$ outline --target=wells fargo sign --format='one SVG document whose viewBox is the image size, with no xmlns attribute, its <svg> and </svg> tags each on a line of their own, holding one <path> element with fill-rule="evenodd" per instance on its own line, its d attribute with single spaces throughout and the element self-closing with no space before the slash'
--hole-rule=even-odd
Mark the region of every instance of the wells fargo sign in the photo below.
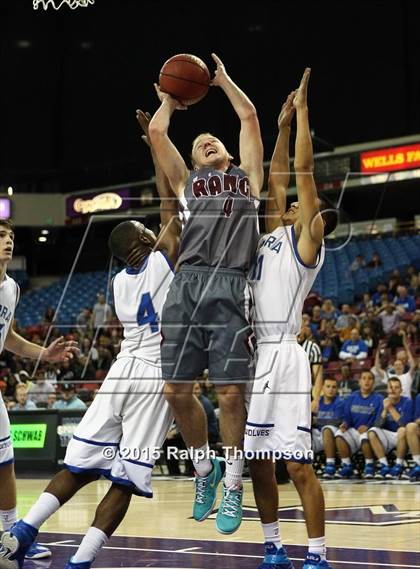
<svg viewBox="0 0 420 569">
<path fill-rule="evenodd" d="M 386 148 L 360 153 L 361 172 L 366 173 L 384 172 L 411 169 L 420 167 L 420 143 L 416 144 L 396 147 Z"/>
<path fill-rule="evenodd" d="M 66 211 L 67 217 L 74 217 L 99 212 L 112 211 L 129 208 L 129 190 L 118 190 L 110 192 L 105 192 L 97 194 L 90 193 L 90 194 L 72 196 L 66 199 Z"/>
</svg>

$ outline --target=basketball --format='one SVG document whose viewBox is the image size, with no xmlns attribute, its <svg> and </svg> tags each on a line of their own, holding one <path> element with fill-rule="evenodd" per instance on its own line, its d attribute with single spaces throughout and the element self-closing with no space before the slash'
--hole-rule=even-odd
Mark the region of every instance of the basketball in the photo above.
<svg viewBox="0 0 420 569">
<path fill-rule="evenodd" d="M 198 102 L 207 94 L 210 84 L 210 73 L 205 63 L 196 56 L 188 54 L 179 54 L 172 57 L 166 61 L 161 69 L 159 79 L 159 83 L 161 90 L 171 95 L 185 105 L 191 105 Z"/>
</svg>

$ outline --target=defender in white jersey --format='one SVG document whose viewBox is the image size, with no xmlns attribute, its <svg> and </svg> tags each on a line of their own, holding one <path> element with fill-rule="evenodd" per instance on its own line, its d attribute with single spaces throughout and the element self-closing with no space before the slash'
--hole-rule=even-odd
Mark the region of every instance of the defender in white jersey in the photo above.
<svg viewBox="0 0 420 569">
<path fill-rule="evenodd" d="M 12 259 L 14 246 L 14 227 L 11 221 L 0 219 L 0 353 L 5 349 L 23 357 L 52 362 L 60 362 L 71 358 L 77 350 L 75 342 L 65 342 L 62 337 L 54 341 L 47 349 L 27 341 L 13 330 L 14 313 L 19 300 L 19 287 L 15 281 L 6 274 L 7 264 Z M 8 414 L 3 400 L 0 393 L 0 518 L 3 530 L 9 530 L 16 521 L 17 517 L 16 500 L 16 482 L 14 470 L 14 459 Z M 33 542 L 31 549 L 27 550 L 26 557 L 34 560 L 51 556 L 50 550 Z M 0 544 L 0 557 L 2 554 L 2 548 Z"/>
<path fill-rule="evenodd" d="M 313 178 L 313 157 L 307 106 L 307 87 L 310 70 L 306 69 L 299 88 L 290 94 L 279 117 L 279 134 L 270 169 L 266 225 L 268 233 L 260 239 L 252 275 L 255 304 L 255 318 L 254 327 L 257 338 L 257 364 L 252 396 L 250 400 L 244 447 L 250 462 L 255 497 L 265 535 L 265 558 L 259 569 L 289 569 L 293 567 L 281 542 L 278 523 L 278 495 L 273 458 L 282 458 L 302 500 L 309 537 L 309 551 L 303 567 L 307 569 L 330 569 L 326 559 L 323 493 L 312 468 L 311 431 L 311 373 L 307 353 L 297 342 L 304 302 L 323 263 L 325 255 L 323 237 L 332 230 L 336 217 L 331 218 L 321 205 Z M 295 165 L 298 200 L 285 213 L 286 191 L 289 180 L 289 164 L 288 153 L 290 126 L 295 109 L 297 116 Z"/>
<path fill-rule="evenodd" d="M 128 266 L 114 277 L 113 286 L 116 313 L 124 329 L 124 337 L 119 354 L 91 405 L 78 426 L 68 446 L 64 462 L 66 468 L 56 475 L 27 515 L 4 538 L 4 543 L 12 552 L 7 561 L 0 558 L 0 568 L 21 569 L 26 547 L 35 537 L 40 526 L 82 487 L 103 475 L 113 483 L 96 511 L 95 519 L 76 552 L 66 565 L 67 569 L 89 569 L 98 552 L 122 521 L 129 506 L 132 494 L 152 498 L 151 477 L 153 466 L 172 423 L 172 414 L 163 394 L 164 383 L 162 379 L 160 356 L 160 318 L 177 259 L 180 230 L 177 203 L 173 196 L 166 178 L 158 166 L 152 151 L 156 172 L 156 183 L 161 202 L 161 216 L 162 228 L 158 238 L 139 221 L 124 221 L 115 227 L 109 238 L 109 246 L 113 255 Z M 138 110 L 137 118 L 145 133 L 144 139 L 147 143 L 149 116 Z"/>
</svg>

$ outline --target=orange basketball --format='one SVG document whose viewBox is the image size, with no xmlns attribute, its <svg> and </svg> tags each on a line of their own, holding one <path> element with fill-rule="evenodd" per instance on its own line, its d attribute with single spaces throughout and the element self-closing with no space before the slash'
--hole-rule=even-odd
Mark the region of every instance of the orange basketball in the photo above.
<svg viewBox="0 0 420 569">
<path fill-rule="evenodd" d="M 198 102 L 207 94 L 210 84 L 210 74 L 206 65 L 202 60 L 195 56 L 190 54 L 179 54 L 172 57 L 165 62 L 160 72 L 159 83 L 161 90 L 171 95 L 185 105 L 191 105 Z"/>
</svg>

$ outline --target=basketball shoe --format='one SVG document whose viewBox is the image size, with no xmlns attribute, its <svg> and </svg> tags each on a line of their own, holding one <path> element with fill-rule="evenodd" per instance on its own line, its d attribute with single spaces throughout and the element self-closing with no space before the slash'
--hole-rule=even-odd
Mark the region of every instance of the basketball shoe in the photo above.
<svg viewBox="0 0 420 569">
<path fill-rule="evenodd" d="M 195 480 L 195 500 L 193 508 L 193 519 L 199 522 L 204 521 L 212 512 L 216 502 L 217 496 L 217 489 L 219 484 L 223 477 L 225 468 L 225 460 L 217 456 L 215 459 L 211 459 L 213 466 L 212 471 L 205 477 L 200 477 L 196 475 Z"/>
<path fill-rule="evenodd" d="M 258 569 L 294 569 L 294 567 L 287 555 L 286 551 L 283 547 L 278 550 L 272 542 L 268 542 L 264 544 L 265 550 L 265 556 L 262 564 L 258 565 Z"/>
</svg>

